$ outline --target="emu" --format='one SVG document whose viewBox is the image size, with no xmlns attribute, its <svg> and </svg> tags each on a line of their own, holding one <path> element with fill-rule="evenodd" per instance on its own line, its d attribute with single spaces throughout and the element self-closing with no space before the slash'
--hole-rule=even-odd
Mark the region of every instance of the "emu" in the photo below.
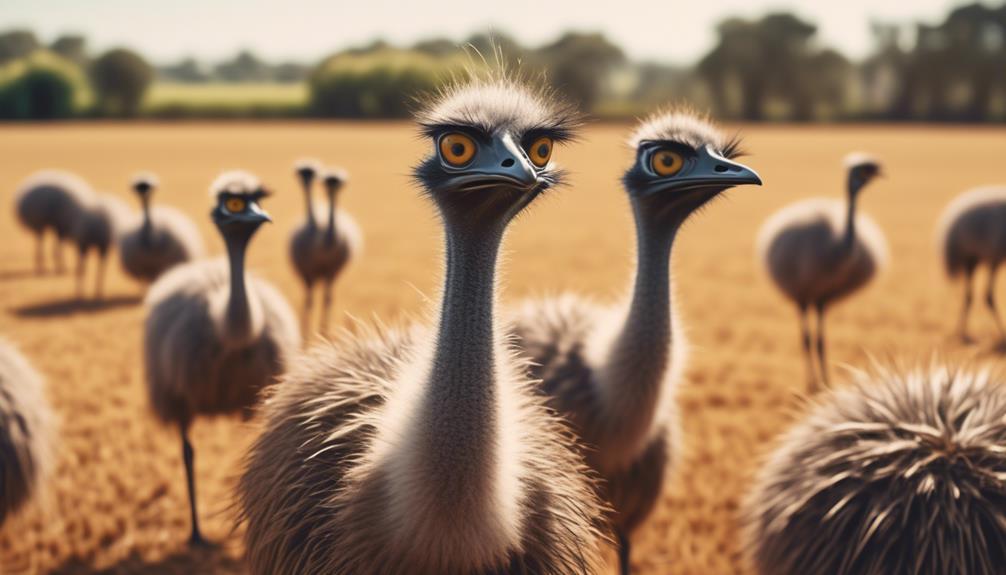
<svg viewBox="0 0 1006 575">
<path fill-rule="evenodd" d="M 805 355 L 810 392 L 816 392 L 821 384 L 828 385 L 825 338 L 825 314 L 828 306 L 850 295 L 866 285 L 885 266 L 887 259 L 887 245 L 882 231 L 869 216 L 856 212 L 859 195 L 867 185 L 881 174 L 880 164 L 872 157 L 857 152 L 846 157 L 847 179 L 847 198 L 846 202 L 825 198 L 812 198 L 789 205 L 775 213 L 763 224 L 757 239 L 758 256 L 771 278 L 784 295 L 794 302 L 799 312 L 802 348 Z M 809 309 L 815 310 L 817 315 L 816 353 L 818 364 L 815 368 L 811 331 L 808 321 Z"/>
<path fill-rule="evenodd" d="M 83 299 L 87 257 L 91 251 L 96 252 L 98 267 L 95 276 L 95 300 L 102 299 L 108 253 L 119 235 L 123 221 L 127 219 L 128 209 L 116 198 L 103 194 L 98 194 L 80 204 L 80 209 L 72 226 L 71 238 L 77 249 L 76 290 L 78 299 Z"/>
<path fill-rule="evenodd" d="M 327 334 L 335 281 L 349 262 L 357 256 L 362 246 L 361 233 L 355 221 L 350 215 L 336 207 L 337 196 L 348 178 L 345 171 L 336 167 L 322 172 L 314 160 L 303 160 L 297 163 L 296 171 L 304 191 L 307 213 L 304 223 L 295 230 L 290 241 L 290 258 L 305 287 L 302 327 L 305 335 L 309 330 L 315 282 L 323 282 L 323 305 L 320 329 L 320 334 Z M 328 210 L 316 214 L 312 197 L 313 180 L 320 175 L 328 197 Z M 324 228 L 318 223 L 319 219 L 325 222 Z"/>
<path fill-rule="evenodd" d="M 245 272 L 245 255 L 251 239 L 262 224 L 272 220 L 258 203 L 268 194 L 255 177 L 245 172 L 234 171 L 222 173 L 210 187 L 214 205 L 211 216 L 227 247 L 227 261 L 204 260 L 176 266 L 162 276 L 151 286 L 145 302 L 149 310 L 145 325 L 144 356 L 147 387 L 153 411 L 162 422 L 179 426 L 191 514 L 191 545 L 205 545 L 198 521 L 194 472 L 194 451 L 189 438 L 189 429 L 196 416 L 241 412 L 247 416 L 257 402 L 261 391 L 283 372 L 301 343 L 296 316 L 280 293 L 269 283 Z"/>
<path fill-rule="evenodd" d="M 133 180 L 132 189 L 139 199 L 142 209 L 142 217 L 123 232 L 119 240 L 119 252 L 122 266 L 128 275 L 145 283 L 149 284 L 171 267 L 203 257 L 204 253 L 203 241 L 194 223 L 182 212 L 166 206 L 151 206 L 151 197 L 158 186 L 157 178 L 149 174 L 141 174 Z"/>
<path fill-rule="evenodd" d="M 934 363 L 914 368 L 881 365 L 854 374 L 852 384 L 816 396 L 809 413 L 787 433 L 765 463 L 743 506 L 745 550 L 750 562 L 764 575 L 887 575 L 1001 574 L 1006 560 L 1006 478 L 1002 475 L 1006 464 L 1006 388 L 1002 379 L 988 370 Z"/>
<path fill-rule="evenodd" d="M 988 186 L 966 192 L 957 197 L 948 205 L 941 218 L 939 226 L 939 242 L 946 272 L 951 279 L 964 276 L 964 301 L 958 324 L 958 337 L 965 343 L 971 342 L 967 327 L 969 313 L 972 301 L 972 280 L 976 268 L 983 264 L 989 267 L 985 301 L 998 329 L 1001 338 L 1006 341 L 1006 332 L 998 312 L 995 297 L 995 284 L 998 267 L 1006 258 L 1006 186 Z"/>
<path fill-rule="evenodd" d="M 673 397 L 685 363 L 685 343 L 678 316 L 672 311 L 670 261 L 673 244 L 680 228 L 695 212 L 729 188 L 743 184 L 761 184 L 756 172 L 732 160 L 739 154 L 738 142 L 726 137 L 708 121 L 686 110 L 673 110 L 651 116 L 637 127 L 630 140 L 636 156 L 622 180 L 636 222 L 637 270 L 631 297 L 624 303 L 605 305 L 568 295 L 552 300 L 526 302 L 512 318 L 517 344 L 532 359 L 532 372 L 554 409 L 569 418 L 586 448 L 587 462 L 604 478 L 604 495 L 614 510 L 613 523 L 618 540 L 621 573 L 630 572 L 630 534 L 645 520 L 655 506 L 680 435 Z"/>
<path fill-rule="evenodd" d="M 91 201 L 94 196 L 94 192 L 89 184 L 79 177 L 68 172 L 53 170 L 47 170 L 33 173 L 19 187 L 15 196 L 16 210 L 19 221 L 36 236 L 36 273 L 40 275 L 45 273 L 44 242 L 45 233 L 51 230 L 54 236 L 52 252 L 56 273 L 63 273 L 64 267 L 61 244 L 71 239 L 71 235 L 83 205 Z"/>
<path fill-rule="evenodd" d="M 436 325 L 399 330 L 376 329 L 359 337 L 317 347 L 291 369 L 264 406 L 265 429 L 248 454 L 238 493 L 246 529 L 247 561 L 253 573 L 565 574 L 598 572 L 604 513 L 593 482 L 564 424 L 546 408 L 495 319 L 497 257 L 507 224 L 539 195 L 561 182 L 561 174 L 550 159 L 554 145 L 572 138 L 577 115 L 549 93 L 510 77 L 475 77 L 443 91 L 418 114 L 419 124 L 434 148 L 415 170 L 414 177 L 437 208 L 446 234 L 446 275 Z"/>
<path fill-rule="evenodd" d="M 41 376 L 15 347 L 0 337 L 0 525 L 10 516 L 19 511 L 39 489 L 52 470 L 55 433 L 55 419 L 43 394 L 43 380 Z"/>
</svg>

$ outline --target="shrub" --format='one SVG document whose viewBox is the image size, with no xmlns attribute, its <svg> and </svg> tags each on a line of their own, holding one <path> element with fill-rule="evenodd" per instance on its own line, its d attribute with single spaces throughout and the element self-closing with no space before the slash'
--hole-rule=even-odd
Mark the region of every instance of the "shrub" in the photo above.
<svg viewBox="0 0 1006 575">
<path fill-rule="evenodd" d="M 84 107 L 87 95 L 86 85 L 81 72 L 75 65 L 53 54 L 40 51 L 28 57 L 11 62 L 0 68 L 0 118 L 16 120 L 56 119 L 71 117 Z"/>
<path fill-rule="evenodd" d="M 134 116 L 139 110 L 144 95 L 153 78 L 153 70 L 143 58 L 134 52 L 124 49 L 113 49 L 103 54 L 93 62 L 91 69 L 91 80 L 98 102 L 98 111 L 110 115 Z"/>
</svg>

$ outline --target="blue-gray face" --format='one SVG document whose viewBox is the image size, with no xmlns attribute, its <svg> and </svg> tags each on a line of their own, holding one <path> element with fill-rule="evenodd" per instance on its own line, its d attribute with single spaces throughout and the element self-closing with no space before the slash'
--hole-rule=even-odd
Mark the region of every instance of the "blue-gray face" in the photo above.
<svg viewBox="0 0 1006 575">
<path fill-rule="evenodd" d="M 217 204 L 211 213 L 213 221 L 222 228 L 255 230 L 263 223 L 272 221 L 271 217 L 259 206 L 259 200 L 268 194 L 263 189 L 252 192 L 223 192 L 218 195 Z"/>
<path fill-rule="evenodd" d="M 435 153 L 417 170 L 417 174 L 429 188 L 441 191 L 470 191 L 497 188 L 526 191 L 543 189 L 557 183 L 557 175 L 549 167 L 555 140 L 545 132 L 534 132 L 516 135 L 506 131 L 487 134 L 481 131 L 462 127 L 444 127 L 434 134 Z"/>
<path fill-rule="evenodd" d="M 685 193 L 693 191 L 710 190 L 720 191 L 742 184 L 761 185 L 762 181 L 755 171 L 744 165 L 724 157 L 707 144 L 696 149 L 682 143 L 670 141 L 645 141 L 638 145 L 636 163 L 626 173 L 623 180 L 632 193 L 643 196 L 663 192 Z"/>
</svg>

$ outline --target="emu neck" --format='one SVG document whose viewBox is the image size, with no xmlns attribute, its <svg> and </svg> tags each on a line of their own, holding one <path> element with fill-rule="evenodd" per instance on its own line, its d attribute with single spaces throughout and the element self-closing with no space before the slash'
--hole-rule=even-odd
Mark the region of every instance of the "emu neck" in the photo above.
<svg viewBox="0 0 1006 575">
<path fill-rule="evenodd" d="M 496 335 L 494 327 L 495 270 L 502 233 L 466 230 L 448 225 L 446 240 L 446 276 L 435 349 L 428 373 L 425 396 L 421 408 L 420 460 L 426 462 L 428 476 L 445 497 L 443 504 L 451 507 L 471 497 L 477 497 L 492 488 L 493 463 L 496 459 L 496 429 L 498 422 L 497 404 Z"/>
<path fill-rule="evenodd" d="M 250 299 L 246 287 L 245 264 L 245 256 L 247 247 L 250 241 L 251 235 L 236 234 L 225 238 L 228 258 L 230 279 L 229 292 L 224 315 L 224 336 L 236 343 L 242 343 L 252 338 L 255 331 Z"/>
<path fill-rule="evenodd" d="M 650 435 L 663 386 L 670 366 L 672 335 L 670 272 L 670 257 L 676 233 L 687 214 L 676 214 L 658 210 L 633 199 L 637 236 L 637 272 L 628 311 L 598 373 L 603 402 L 598 429 L 606 430 L 598 437 L 591 439 L 603 452 L 613 446 L 613 452 L 631 459 Z"/>
<path fill-rule="evenodd" d="M 336 235 L 336 224 L 335 220 L 336 208 L 336 202 L 337 198 L 336 194 L 330 194 L 329 197 L 328 218 L 326 232 L 325 236 L 326 244 L 329 245 L 334 242 Z"/>
<path fill-rule="evenodd" d="M 846 254 L 850 253 L 853 249 L 855 241 L 855 220 L 858 196 L 862 186 L 858 184 L 850 177 L 848 185 L 848 191 L 846 219 L 842 242 L 842 251 Z"/>
<path fill-rule="evenodd" d="M 306 219 L 308 227 L 313 230 L 317 228 L 317 222 L 315 217 L 312 193 L 311 192 L 311 183 L 304 183 L 303 187 L 306 209 Z"/>
<path fill-rule="evenodd" d="M 145 245 L 149 246 L 152 241 L 152 222 L 150 212 L 150 200 L 148 196 L 142 196 L 141 199 L 142 211 L 141 242 Z"/>
</svg>

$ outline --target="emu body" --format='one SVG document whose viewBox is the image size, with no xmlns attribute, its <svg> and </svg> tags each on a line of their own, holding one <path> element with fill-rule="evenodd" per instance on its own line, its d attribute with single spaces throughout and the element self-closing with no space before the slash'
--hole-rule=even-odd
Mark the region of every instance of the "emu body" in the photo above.
<svg viewBox="0 0 1006 575">
<path fill-rule="evenodd" d="M 985 294 L 985 302 L 996 324 L 1001 338 L 1006 341 L 1006 331 L 998 312 L 995 294 L 995 283 L 999 266 L 1006 258 L 1006 186 L 988 186 L 963 193 L 949 204 L 941 217 L 938 232 L 940 250 L 946 272 L 951 279 L 963 277 L 964 289 L 963 305 L 958 324 L 958 336 L 965 342 L 971 341 L 967 327 L 969 313 L 972 301 L 972 284 L 975 271 L 983 265 L 988 267 L 988 276 Z"/>
<path fill-rule="evenodd" d="M 140 217 L 129 224 L 119 239 L 118 245 L 122 267 L 128 275 L 145 283 L 151 283 L 167 270 L 176 265 L 202 258 L 205 252 L 202 239 L 194 223 L 182 212 L 167 206 L 151 206 L 151 197 L 157 185 L 153 177 L 139 177 L 133 184 L 133 190 L 140 199 L 142 211 Z"/>
<path fill-rule="evenodd" d="M 888 251 L 882 230 L 868 216 L 857 212 L 857 200 L 862 189 L 881 172 L 876 160 L 860 154 L 853 154 L 846 161 L 848 172 L 847 201 L 819 198 L 807 199 L 785 207 L 774 214 L 763 224 L 757 239 L 758 258 L 779 290 L 796 305 L 800 317 L 801 340 L 806 360 L 810 391 L 816 391 L 821 383 L 828 385 L 824 323 L 827 307 L 864 287 L 886 264 Z M 812 309 L 817 312 L 816 367 L 808 314 Z"/>
<path fill-rule="evenodd" d="M 64 270 L 61 243 L 72 239 L 72 233 L 84 205 L 92 201 L 95 194 L 90 185 L 76 175 L 56 170 L 44 170 L 29 176 L 19 187 L 15 195 L 16 212 L 20 222 L 36 236 L 36 273 L 40 274 L 45 272 L 44 239 L 46 232 L 50 232 L 55 236 L 53 242 L 53 256 L 56 273 L 60 273 Z"/>
<path fill-rule="evenodd" d="M 521 142 L 568 139 L 573 115 L 546 94 L 505 79 L 481 80 L 445 91 L 420 114 L 420 123 L 436 149 L 416 170 L 416 178 L 439 210 L 446 232 L 446 274 L 442 299 L 432 326 L 420 325 L 401 330 L 376 329 L 336 343 L 318 346 L 283 379 L 264 407 L 266 428 L 249 453 L 239 491 L 247 532 L 248 563 L 254 573 L 546 574 L 597 573 L 602 509 L 593 483 L 563 423 L 546 409 L 495 319 L 497 256 L 507 223 L 539 194 L 558 182 L 558 173 L 550 163 L 533 164 Z"/>
<path fill-rule="evenodd" d="M 722 136 L 711 124 L 689 112 L 670 112 L 652 116 L 638 127 L 631 140 L 636 153 L 635 162 L 622 178 L 636 222 L 637 250 L 636 276 L 628 302 L 607 306 L 569 295 L 553 300 L 529 302 L 518 309 L 512 320 L 516 343 L 532 362 L 532 371 L 552 407 L 569 419 L 583 444 L 587 461 L 603 477 L 602 491 L 614 511 L 612 521 L 619 539 L 621 572 L 629 573 L 631 533 L 648 517 L 659 496 L 680 435 L 674 394 L 685 363 L 686 346 L 672 302 L 670 255 L 679 228 L 694 212 L 728 188 L 741 184 L 760 184 L 755 172 L 728 159 L 737 154 L 736 143 Z"/>
</svg>

